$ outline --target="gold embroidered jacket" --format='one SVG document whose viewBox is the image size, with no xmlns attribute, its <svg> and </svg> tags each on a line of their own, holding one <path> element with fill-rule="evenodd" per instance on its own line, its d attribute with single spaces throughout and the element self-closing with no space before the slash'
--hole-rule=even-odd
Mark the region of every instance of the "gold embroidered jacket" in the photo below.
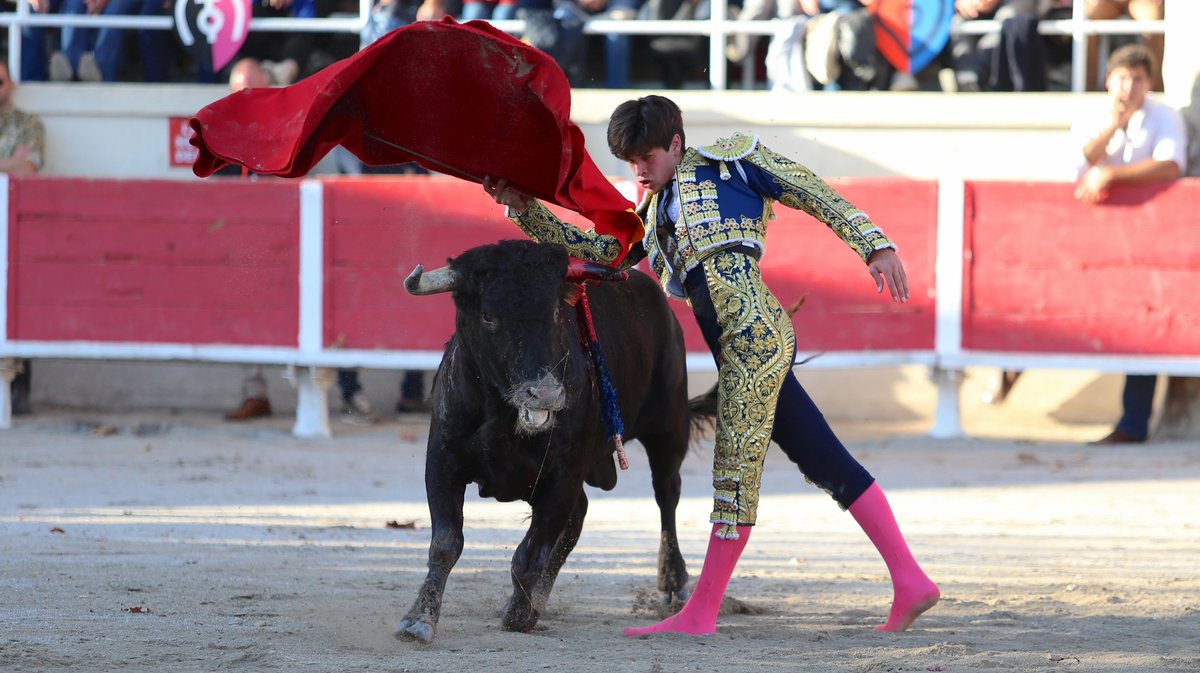
<svg viewBox="0 0 1200 673">
<path fill-rule="evenodd" d="M 702 260 L 718 250 L 734 246 L 746 246 L 763 251 L 767 224 L 774 217 L 773 202 L 804 211 L 828 226 L 866 261 L 875 250 L 895 246 L 869 218 L 808 169 L 762 145 L 757 136 L 737 134 L 714 144 L 686 150 L 676 172 L 675 185 L 679 200 L 679 215 L 672 228 L 664 211 L 670 188 L 645 196 L 637 210 L 646 230 L 642 245 L 666 293 L 683 299 L 682 277 Z M 538 202 L 512 220 L 532 239 L 563 244 L 574 257 L 611 264 L 621 252 L 614 237 L 594 234 L 562 222 Z M 630 254 L 625 265 L 636 263 L 638 256 Z M 660 224 L 667 236 L 659 236 Z"/>
</svg>

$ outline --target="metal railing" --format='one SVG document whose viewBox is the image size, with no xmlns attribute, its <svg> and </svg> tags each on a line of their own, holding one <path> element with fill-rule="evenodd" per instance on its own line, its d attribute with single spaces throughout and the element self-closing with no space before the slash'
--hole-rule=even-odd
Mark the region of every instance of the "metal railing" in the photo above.
<svg viewBox="0 0 1200 673">
<path fill-rule="evenodd" d="M 709 37 L 709 84 L 713 90 L 726 90 L 728 86 L 728 62 L 723 48 L 728 37 L 739 34 L 772 36 L 787 24 L 781 20 L 728 20 L 728 0 L 711 0 L 711 18 L 698 20 L 620 20 L 594 18 L 587 21 L 584 27 L 585 34 L 664 35 L 693 35 Z M 133 29 L 174 30 L 173 16 L 75 15 L 30 13 L 28 2 L 18 0 L 16 12 L 0 12 L 0 25 L 8 28 L 10 75 L 19 79 L 21 56 L 21 28 L 26 26 L 55 27 L 69 26 L 95 28 L 111 27 Z M 1082 0 L 1075 0 L 1072 19 L 1040 21 L 1039 28 L 1040 35 L 1072 36 L 1072 60 L 1071 91 L 1086 91 L 1086 67 L 1087 41 L 1090 36 L 1161 34 L 1165 32 L 1166 21 L 1102 20 L 1085 20 Z M 341 32 L 360 33 L 369 21 L 371 0 L 360 0 L 358 16 L 321 18 L 253 18 L 249 29 L 262 32 Z M 1000 22 L 988 20 L 971 20 L 954 29 L 957 34 L 983 34 L 999 30 Z M 491 22 L 494 26 L 508 33 L 518 35 L 524 32 L 524 22 L 519 20 Z"/>
</svg>

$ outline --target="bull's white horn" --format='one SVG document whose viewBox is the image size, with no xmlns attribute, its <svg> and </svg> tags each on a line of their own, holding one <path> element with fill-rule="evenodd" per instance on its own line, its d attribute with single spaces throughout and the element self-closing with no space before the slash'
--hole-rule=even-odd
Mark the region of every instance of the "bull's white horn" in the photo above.
<svg viewBox="0 0 1200 673">
<path fill-rule="evenodd" d="M 456 273 L 448 266 L 443 267 L 424 273 L 422 265 L 418 264 L 406 278 L 404 284 L 407 291 L 413 295 L 420 296 L 451 291 L 455 288 L 457 277 Z"/>
</svg>

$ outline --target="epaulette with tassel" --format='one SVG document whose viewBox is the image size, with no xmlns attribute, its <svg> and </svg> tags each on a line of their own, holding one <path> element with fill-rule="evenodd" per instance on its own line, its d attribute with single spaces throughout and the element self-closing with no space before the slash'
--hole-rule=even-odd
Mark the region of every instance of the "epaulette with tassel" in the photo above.
<svg viewBox="0 0 1200 673">
<path fill-rule="evenodd" d="M 756 148 L 760 141 L 758 135 L 746 135 L 737 133 L 728 138 L 719 139 L 714 143 L 696 148 L 699 154 L 709 159 L 718 161 L 719 175 L 722 180 L 727 180 L 732 176 L 725 162 L 741 160 L 751 154 Z"/>
</svg>

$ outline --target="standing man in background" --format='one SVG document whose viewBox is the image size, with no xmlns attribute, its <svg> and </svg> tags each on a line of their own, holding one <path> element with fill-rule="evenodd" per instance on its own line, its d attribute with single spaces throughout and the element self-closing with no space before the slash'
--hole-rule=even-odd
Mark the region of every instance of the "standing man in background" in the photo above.
<svg viewBox="0 0 1200 673">
<path fill-rule="evenodd" d="M 1143 184 L 1175 180 L 1185 173 L 1187 140 L 1182 115 L 1170 106 L 1147 97 L 1156 73 L 1153 51 L 1144 46 L 1135 44 L 1116 49 L 1109 58 L 1106 85 L 1110 100 L 1108 108 L 1079 121 L 1072 127 L 1072 136 L 1082 151 L 1077 164 L 1079 180 L 1075 193 L 1076 198 L 1089 203 L 1103 203 L 1111 186 L 1117 184 Z M 1149 435 L 1149 426 L 1157 375 L 1127 375 L 1122 398 L 1123 414 L 1115 429 L 1096 443 L 1107 444 L 1145 442 Z"/>
<path fill-rule="evenodd" d="M 43 125 L 37 117 L 19 110 L 12 104 L 17 87 L 11 76 L 6 58 L 0 57 L 0 172 L 15 176 L 36 175 L 42 167 L 45 135 Z M 30 414 L 31 365 L 29 359 L 18 360 L 17 373 L 10 387 L 13 414 Z"/>
</svg>

